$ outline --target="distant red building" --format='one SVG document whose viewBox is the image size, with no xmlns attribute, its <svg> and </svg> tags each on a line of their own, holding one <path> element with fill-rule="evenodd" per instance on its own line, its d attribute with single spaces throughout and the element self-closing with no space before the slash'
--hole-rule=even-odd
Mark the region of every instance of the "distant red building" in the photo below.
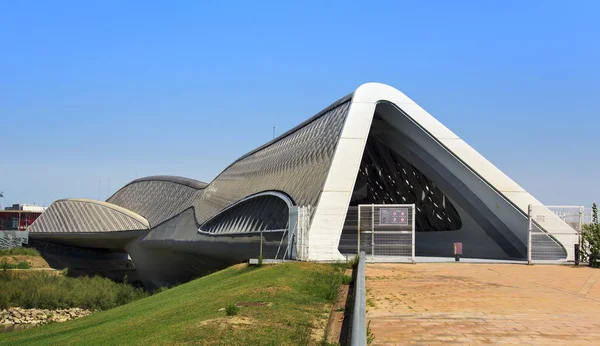
<svg viewBox="0 0 600 346">
<path fill-rule="evenodd" d="M 26 230 L 42 213 L 45 209 L 44 207 L 21 204 L 16 204 L 11 207 L 7 207 L 6 210 L 0 210 L 0 230 Z"/>
</svg>

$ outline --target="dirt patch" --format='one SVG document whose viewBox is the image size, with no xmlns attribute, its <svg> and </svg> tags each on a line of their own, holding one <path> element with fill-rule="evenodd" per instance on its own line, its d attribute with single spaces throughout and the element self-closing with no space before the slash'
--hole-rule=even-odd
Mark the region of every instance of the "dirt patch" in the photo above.
<svg viewBox="0 0 600 346">
<path fill-rule="evenodd" d="M 31 268 L 51 268 L 48 264 L 42 257 L 38 256 L 13 255 L 15 256 L 5 256 L 0 259 L 0 261 L 5 261 L 10 264 L 17 264 L 21 262 L 28 262 Z"/>
<path fill-rule="evenodd" d="M 206 320 L 199 323 L 199 326 L 212 326 L 227 327 L 225 326 L 242 327 L 257 324 L 257 321 L 251 318 L 247 317 L 235 316 L 230 317 L 225 317 Z"/>
<path fill-rule="evenodd" d="M 230 269 L 234 269 L 239 271 L 240 270 L 244 269 L 248 267 L 248 264 L 246 263 L 239 263 L 241 264 L 237 264 L 230 267 Z"/>
<path fill-rule="evenodd" d="M 236 306 L 241 307 L 260 306 L 272 306 L 272 303 L 264 302 L 238 302 L 236 305 Z"/>
<path fill-rule="evenodd" d="M 273 294 L 284 292 L 291 292 L 292 290 L 292 288 L 288 286 L 280 286 L 274 287 L 267 287 L 263 289 L 263 291 Z"/>
</svg>

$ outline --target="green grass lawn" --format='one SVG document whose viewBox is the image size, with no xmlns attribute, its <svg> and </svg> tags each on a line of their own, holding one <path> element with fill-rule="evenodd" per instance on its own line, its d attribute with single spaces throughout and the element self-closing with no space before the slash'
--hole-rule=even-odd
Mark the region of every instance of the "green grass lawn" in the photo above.
<svg viewBox="0 0 600 346">
<path fill-rule="evenodd" d="M 125 344 L 148 345 L 182 344 L 237 345 L 295 345 L 318 344 L 321 340 L 331 305 L 336 298 L 338 288 L 343 279 L 340 265 L 319 264 L 295 262 L 254 268 L 243 265 L 238 265 L 151 296 L 119 307 L 76 320 L 58 324 L 54 324 L 0 335 L 0 344 L 25 345 L 121 345 Z M 227 316 L 224 309 L 233 304 L 242 305 L 236 316 Z"/>
</svg>

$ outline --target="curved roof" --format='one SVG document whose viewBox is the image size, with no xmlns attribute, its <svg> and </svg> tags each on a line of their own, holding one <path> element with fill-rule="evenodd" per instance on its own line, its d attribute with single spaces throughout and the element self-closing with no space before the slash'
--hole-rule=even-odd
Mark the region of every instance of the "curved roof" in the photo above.
<svg viewBox="0 0 600 346">
<path fill-rule="evenodd" d="M 62 199 L 54 202 L 50 206 L 28 229 L 28 231 L 41 233 L 48 232 L 56 233 L 73 232 L 84 233 L 111 232 L 148 229 L 150 225 L 146 219 L 136 213 L 116 205 L 109 203 L 100 201 L 85 199 Z"/>
<path fill-rule="evenodd" d="M 125 186 L 135 183 L 145 181 L 161 181 L 170 182 L 178 184 L 183 185 L 196 189 L 201 189 L 205 188 L 208 184 L 197 180 L 179 176 L 159 175 L 151 176 L 139 178 L 132 181 Z"/>
<path fill-rule="evenodd" d="M 132 181 L 120 189 L 107 200 L 107 202 L 118 205 L 141 215 L 147 219 L 153 227 L 177 215 L 193 205 L 206 184 L 196 180 L 181 177 L 167 176 L 150 176 Z"/>
</svg>

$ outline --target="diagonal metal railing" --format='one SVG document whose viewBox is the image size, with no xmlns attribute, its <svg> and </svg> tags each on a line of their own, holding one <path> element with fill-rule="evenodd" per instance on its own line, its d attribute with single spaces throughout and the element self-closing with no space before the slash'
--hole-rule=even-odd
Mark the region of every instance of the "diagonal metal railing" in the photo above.
<svg viewBox="0 0 600 346">
<path fill-rule="evenodd" d="M 366 296 L 365 273 L 365 262 L 366 255 L 364 251 L 360 251 L 355 283 L 353 316 L 352 321 L 351 346 L 366 346 L 367 344 L 366 307 Z"/>
</svg>

